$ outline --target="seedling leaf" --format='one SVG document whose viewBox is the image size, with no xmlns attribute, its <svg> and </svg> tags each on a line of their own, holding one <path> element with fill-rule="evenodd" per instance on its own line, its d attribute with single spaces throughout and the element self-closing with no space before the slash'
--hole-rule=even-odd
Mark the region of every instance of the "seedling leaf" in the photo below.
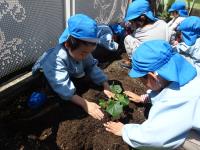
<svg viewBox="0 0 200 150">
<path fill-rule="evenodd" d="M 123 105 L 120 104 L 120 102 L 111 101 L 113 102 L 109 103 L 108 108 L 107 106 L 106 112 L 108 112 L 113 118 L 117 118 L 121 116 L 120 115 L 123 111 Z"/>
<path fill-rule="evenodd" d="M 111 86 L 110 84 L 110 88 L 113 93 L 118 93 L 119 95 L 122 91 L 122 89 L 120 85 L 116 85 L 112 84 Z"/>
<path fill-rule="evenodd" d="M 99 99 L 99 106 L 100 104 L 101 108 L 106 109 L 107 105 L 107 102 L 103 99 Z"/>
<path fill-rule="evenodd" d="M 123 106 L 127 106 L 129 104 L 129 100 L 128 97 L 122 94 L 116 94 L 115 96 L 115 100 L 119 101 Z"/>
<path fill-rule="evenodd" d="M 111 115 L 113 119 L 117 119 L 120 118 L 120 117 L 123 112 L 123 107 L 127 106 L 129 104 L 129 100 L 127 96 L 123 93 L 122 94 L 122 89 L 120 85 L 115 85 L 114 84 L 110 85 L 111 92 L 112 91 L 115 95 L 113 99 L 113 97 L 108 99 L 108 101 L 107 101 L 103 99 L 99 99 L 99 104 L 105 111 Z"/>
</svg>

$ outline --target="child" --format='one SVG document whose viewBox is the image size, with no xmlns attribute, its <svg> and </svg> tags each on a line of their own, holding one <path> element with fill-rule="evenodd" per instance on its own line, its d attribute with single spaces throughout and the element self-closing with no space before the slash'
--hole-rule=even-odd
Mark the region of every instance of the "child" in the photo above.
<svg viewBox="0 0 200 150">
<path fill-rule="evenodd" d="M 129 60 L 131 60 L 131 56 L 133 55 L 136 48 L 142 43 L 146 41 L 157 39 L 169 41 L 168 36 L 168 27 L 166 23 L 162 20 L 158 20 L 158 19 L 154 17 L 153 13 L 150 8 L 149 2 L 145 0 L 146 1 L 139 0 L 135 0 L 137 1 L 133 1 L 128 7 L 127 13 L 125 19 L 125 21 L 127 21 L 131 22 L 132 26 L 136 29 L 134 33 L 125 37 L 124 44 L 126 49 L 127 55 L 128 53 Z M 125 60 L 121 65 L 125 67 L 127 67 L 127 65 L 131 65 L 130 61 L 126 62 Z"/>
<path fill-rule="evenodd" d="M 108 64 L 111 59 L 113 59 L 114 54 L 118 53 L 118 45 L 119 47 L 118 40 L 117 42 L 114 38 L 115 34 L 112 30 L 110 26 L 105 24 L 98 24 L 97 27 L 97 36 L 99 39 L 99 40 L 98 44 L 96 48 L 92 53 L 93 57 L 98 60 L 99 64 L 99 65 L 102 68 L 106 67 L 106 63 Z"/>
<path fill-rule="evenodd" d="M 111 28 L 107 25 L 103 24 L 99 24 L 97 27 L 97 36 L 100 40 L 99 41 L 99 45 L 100 45 L 107 49 L 108 50 L 113 51 L 117 51 L 118 49 L 118 44 L 119 43 L 115 42 L 114 37 L 113 39 L 114 34 Z"/>
<path fill-rule="evenodd" d="M 95 49 L 98 42 L 97 33 L 97 24 L 94 20 L 87 16 L 83 14 L 78 14 L 69 18 L 68 22 L 68 26 L 62 34 L 59 39 L 59 44 L 54 48 L 49 50 L 42 55 L 36 63 L 33 68 L 33 73 L 35 73 L 38 69 L 42 69 L 45 76 L 53 90 L 64 100 L 69 100 L 74 103 L 80 106 L 91 116 L 96 119 L 102 119 L 104 115 L 97 104 L 89 101 L 83 98 L 76 94 L 76 88 L 72 82 L 71 78 L 75 78 L 79 79 L 87 75 L 91 78 L 93 82 L 104 87 L 104 91 L 106 95 L 113 94 L 107 90 L 109 90 L 109 86 L 107 82 L 107 78 L 105 74 L 97 66 L 97 61 L 92 57 L 91 52 Z"/>
<path fill-rule="evenodd" d="M 151 41 L 145 42 L 138 47 L 132 57 L 132 62 L 133 62 L 131 71 L 129 72 L 129 76 L 133 78 L 139 78 L 146 86 L 152 90 L 150 94 L 152 105 L 148 119 L 141 124 L 132 123 L 123 125 L 121 122 L 114 122 L 110 121 L 105 124 L 106 130 L 114 134 L 122 137 L 124 141 L 134 148 L 141 149 L 175 149 L 184 143 L 183 147 L 191 149 L 191 147 L 198 149 L 200 149 L 199 138 L 200 140 L 200 124 L 199 120 L 200 108 L 200 93 L 198 89 L 200 84 L 200 79 L 197 74 L 196 69 L 179 54 L 174 52 L 172 47 L 167 42 L 160 40 L 155 40 Z M 191 132 L 192 136 L 188 136 Z"/>
<path fill-rule="evenodd" d="M 98 64 L 101 68 L 105 68 L 109 63 L 114 60 L 116 56 L 118 56 L 120 49 L 118 48 L 120 44 L 117 43 L 120 43 L 119 35 L 113 29 L 111 25 L 102 24 L 98 24 L 97 27 L 97 36 L 99 39 L 99 40 L 98 44 L 96 48 L 92 53 L 93 57 L 98 60 L 99 64 Z"/>
<path fill-rule="evenodd" d="M 191 64 L 195 66 L 198 71 L 200 67 L 200 17 L 194 16 L 192 16 L 187 18 L 179 25 L 177 31 L 178 29 L 181 33 L 182 42 L 176 45 L 175 48 L 177 52 L 178 52 L 186 58 Z"/>
<path fill-rule="evenodd" d="M 188 13 L 186 9 L 186 5 L 185 2 L 178 0 L 173 3 L 168 11 L 174 18 L 168 23 L 169 28 L 170 42 L 173 46 L 175 43 L 173 42 L 176 42 L 176 38 L 175 40 L 176 35 L 176 31 L 177 27 L 188 15 Z"/>
</svg>

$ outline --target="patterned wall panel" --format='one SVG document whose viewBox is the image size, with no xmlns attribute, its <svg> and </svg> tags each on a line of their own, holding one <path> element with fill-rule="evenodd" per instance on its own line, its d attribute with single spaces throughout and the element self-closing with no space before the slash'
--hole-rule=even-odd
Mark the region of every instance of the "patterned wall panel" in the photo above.
<svg viewBox="0 0 200 150">
<path fill-rule="evenodd" d="M 29 65 L 33 64 L 42 53 L 49 48 L 55 45 L 59 36 L 63 30 L 65 25 L 64 20 L 64 0 L 0 0 L 0 71 L 0 79 L 20 69 Z"/>
<path fill-rule="evenodd" d="M 84 0 L 75 0 L 76 5 L 75 6 L 75 12 L 78 13 L 84 12 L 86 14 L 96 19 L 98 23 L 106 23 L 106 24 L 118 21 L 122 21 L 124 17 L 128 2 L 128 0 L 87 0 L 87 2 Z"/>
<path fill-rule="evenodd" d="M 64 20 L 64 15 L 65 9 L 64 0 L 0 0 L 0 80 L 8 75 L 34 63 L 43 52 L 56 44 L 59 36 L 62 32 L 65 24 Z M 127 7 L 128 0 L 75 0 L 75 13 L 84 13 L 94 18 L 100 23 L 109 23 L 115 21 L 122 21 Z"/>
</svg>

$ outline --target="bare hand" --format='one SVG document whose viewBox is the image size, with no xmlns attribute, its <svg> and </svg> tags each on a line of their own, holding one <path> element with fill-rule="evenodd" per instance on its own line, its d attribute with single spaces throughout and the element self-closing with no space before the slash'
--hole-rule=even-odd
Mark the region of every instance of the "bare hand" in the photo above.
<svg viewBox="0 0 200 150">
<path fill-rule="evenodd" d="M 109 98 L 114 98 L 115 94 L 108 90 L 104 90 L 104 94 Z"/>
<path fill-rule="evenodd" d="M 95 103 L 91 102 L 88 102 L 87 100 L 86 105 L 87 105 L 85 111 L 94 118 L 99 120 L 103 119 L 104 115 L 100 109 L 100 106 Z"/>
<path fill-rule="evenodd" d="M 173 44 L 173 46 L 175 46 L 180 43 L 178 41 L 174 41 Z"/>
<path fill-rule="evenodd" d="M 106 131 L 110 132 L 118 136 L 122 136 L 122 130 L 124 126 L 125 125 L 120 122 L 113 122 L 111 121 L 104 124 L 105 128 L 106 126 Z"/>
<path fill-rule="evenodd" d="M 138 103 L 142 102 L 141 97 L 138 95 L 132 92 L 128 91 L 124 91 L 123 93 L 128 96 L 131 101 Z"/>
<path fill-rule="evenodd" d="M 115 96 L 115 94 L 111 92 L 110 86 L 109 85 L 107 81 L 103 83 L 104 90 L 104 94 L 109 98 L 111 98 Z"/>
</svg>

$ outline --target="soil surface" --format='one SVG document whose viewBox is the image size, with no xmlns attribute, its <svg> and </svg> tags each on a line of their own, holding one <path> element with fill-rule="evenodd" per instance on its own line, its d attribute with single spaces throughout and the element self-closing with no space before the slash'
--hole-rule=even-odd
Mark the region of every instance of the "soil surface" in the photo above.
<svg viewBox="0 0 200 150">
<path fill-rule="evenodd" d="M 47 88 L 42 88 L 41 81 L 37 83 L 33 83 L 32 89 L 28 89 L 4 106 L 0 108 L 0 149 L 5 150 L 13 150 L 17 149 L 22 150 L 55 150 L 59 149 L 64 150 L 127 150 L 131 149 L 127 144 L 123 142 L 122 138 L 114 135 L 105 131 L 103 123 L 112 119 L 105 111 L 105 118 L 101 121 L 96 120 L 88 115 L 79 107 L 69 102 L 64 102 L 57 96 Z M 122 58 L 126 58 L 125 54 L 119 55 L 110 62 L 105 65 L 105 62 L 100 65 L 104 67 L 104 71 L 108 76 L 111 83 L 118 83 L 122 85 L 123 89 L 132 91 L 138 94 L 144 93 L 146 89 L 139 81 L 128 77 L 128 70 L 121 68 L 118 63 Z M 147 110 L 145 106 L 137 104 L 131 102 L 129 105 L 124 116 L 118 120 L 124 123 L 142 123 L 145 119 L 144 112 Z M 82 81 L 84 82 L 78 82 L 80 90 L 77 92 L 90 101 L 98 102 L 98 98 L 102 97 L 103 93 L 101 88 L 95 86 L 87 80 Z M 39 108 L 35 109 L 28 108 L 27 101 L 32 92 L 38 90 L 42 90 L 47 94 L 48 98 L 44 105 Z"/>
</svg>

